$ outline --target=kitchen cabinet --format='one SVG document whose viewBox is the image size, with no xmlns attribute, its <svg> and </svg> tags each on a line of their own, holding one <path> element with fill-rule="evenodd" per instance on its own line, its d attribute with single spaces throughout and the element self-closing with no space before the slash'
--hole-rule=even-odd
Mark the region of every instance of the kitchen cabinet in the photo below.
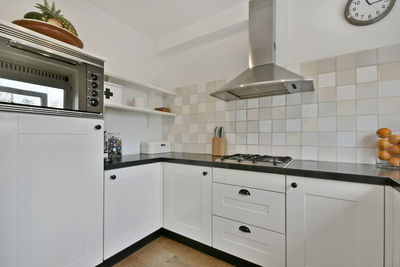
<svg viewBox="0 0 400 267">
<path fill-rule="evenodd" d="M 385 189 L 385 267 L 400 267 L 400 210 L 400 192 L 390 186 L 386 186 Z"/>
<path fill-rule="evenodd" d="M 104 177 L 105 190 L 104 225 L 104 259 L 108 258 L 157 230 L 161 228 L 163 219 L 162 214 L 163 210 L 162 199 L 162 163 L 149 164 L 106 171 Z"/>
<path fill-rule="evenodd" d="M 10 266 L 94 266 L 102 262 L 103 226 L 103 183 L 101 178 L 103 174 L 102 152 L 103 131 L 95 129 L 96 125 L 103 126 L 103 120 L 19 114 L 18 119 L 18 144 L 14 149 L 18 155 L 16 174 L 12 173 L 13 179 L 17 174 L 18 186 L 18 218 L 15 223 L 18 227 L 18 264 Z"/>
<path fill-rule="evenodd" d="M 384 186 L 336 181 L 289 176 L 287 177 L 287 267 L 294 267 L 335 267 L 339 266 L 344 267 L 372 267 L 383 266 L 384 240 Z"/>
<path fill-rule="evenodd" d="M 18 116 L 12 113 L 0 112 L 0 266 L 11 267 L 17 266 L 18 252 L 17 254 L 18 246 L 17 248 L 18 227 L 17 223 L 18 217 L 18 174 L 17 170 L 18 164 L 18 155 L 17 151 L 18 143 Z"/>
<path fill-rule="evenodd" d="M 166 163 L 164 165 L 164 228 L 210 246 L 211 246 L 211 227 L 212 221 L 211 214 L 212 168 L 206 167 Z"/>
</svg>

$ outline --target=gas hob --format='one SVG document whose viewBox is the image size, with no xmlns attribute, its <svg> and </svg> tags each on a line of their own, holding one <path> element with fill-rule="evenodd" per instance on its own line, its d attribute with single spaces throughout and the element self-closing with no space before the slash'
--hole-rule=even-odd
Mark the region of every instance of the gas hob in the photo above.
<svg viewBox="0 0 400 267">
<path fill-rule="evenodd" d="M 257 165 L 268 166 L 285 167 L 293 161 L 292 157 L 284 156 L 285 157 L 277 156 L 262 155 L 252 154 L 233 154 L 235 155 L 230 155 L 221 157 L 218 161 L 223 162 L 229 163 L 244 164 Z"/>
</svg>

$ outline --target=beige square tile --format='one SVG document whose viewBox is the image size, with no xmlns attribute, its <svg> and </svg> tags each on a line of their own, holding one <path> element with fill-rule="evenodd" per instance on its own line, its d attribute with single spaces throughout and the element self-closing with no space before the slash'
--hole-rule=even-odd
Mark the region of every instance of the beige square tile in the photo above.
<svg viewBox="0 0 400 267">
<path fill-rule="evenodd" d="M 273 107 L 272 110 L 272 118 L 275 119 L 285 119 L 286 117 L 286 107 L 284 106 L 280 106 L 282 107 Z"/>
<path fill-rule="evenodd" d="M 350 53 L 352 54 L 348 54 L 339 56 L 336 57 L 336 66 L 337 70 L 339 70 L 354 69 L 356 66 L 356 56 L 354 53 Z"/>
<path fill-rule="evenodd" d="M 400 97 L 386 97 L 384 98 L 379 98 L 379 102 L 378 105 L 379 109 L 378 110 L 379 114 L 400 114 Z"/>
<path fill-rule="evenodd" d="M 250 133 L 259 132 L 259 121 L 248 121 L 247 124 L 247 132 Z"/>
<path fill-rule="evenodd" d="M 261 120 L 263 121 L 259 121 L 259 131 L 262 132 L 272 132 L 272 121 L 270 120 Z"/>
<path fill-rule="evenodd" d="M 355 115 L 356 113 L 356 105 L 355 100 L 347 100 L 343 101 L 338 101 L 337 104 L 337 114 L 338 116 L 342 116 Z"/>
<path fill-rule="evenodd" d="M 232 133 L 236 132 L 236 122 L 225 122 L 225 132 L 228 133 Z"/>
<path fill-rule="evenodd" d="M 206 93 L 200 93 L 198 96 L 198 102 L 200 103 L 204 103 L 208 102 L 208 94 Z"/>
<path fill-rule="evenodd" d="M 400 44 L 390 46 L 381 48 L 378 49 L 378 61 L 381 65 L 381 63 L 386 63 L 396 61 L 400 61 Z"/>
<path fill-rule="evenodd" d="M 272 143 L 272 134 L 270 133 L 260 133 L 259 136 L 259 144 L 262 145 L 271 145 Z"/>
<path fill-rule="evenodd" d="M 329 87 L 327 88 L 323 88 L 317 89 L 318 98 L 319 102 L 325 102 L 336 101 L 337 94 L 336 87 Z"/>
<path fill-rule="evenodd" d="M 198 104 L 191 104 L 190 107 L 190 114 L 198 113 Z"/>
<path fill-rule="evenodd" d="M 337 86 L 353 84 L 355 84 L 356 80 L 356 73 L 355 69 L 350 69 L 346 70 L 338 71 L 336 74 L 336 82 Z"/>
<path fill-rule="evenodd" d="M 272 128 L 273 132 L 278 132 L 283 133 L 281 132 L 286 132 L 287 129 L 286 128 L 287 125 L 286 120 L 273 120 L 272 123 Z"/>
<path fill-rule="evenodd" d="M 236 142 L 235 144 L 239 145 L 246 144 L 247 142 L 247 134 L 245 133 L 237 133 L 235 137 L 235 142 Z"/>
<path fill-rule="evenodd" d="M 206 103 L 206 112 L 215 112 L 216 110 L 216 104 L 215 102 L 213 103 Z"/>
<path fill-rule="evenodd" d="M 385 80 L 387 80 L 400 79 L 400 61 L 395 62 L 378 65 L 378 78 L 380 81 Z"/>
<path fill-rule="evenodd" d="M 361 115 L 372 114 L 377 114 L 378 108 L 377 109 L 378 105 L 377 99 L 358 99 L 357 102 L 357 114 L 363 114 Z"/>
<path fill-rule="evenodd" d="M 291 106 L 287 106 L 286 109 L 286 115 L 288 119 L 294 119 L 301 118 L 302 115 L 301 110 L 301 105 L 295 105 Z"/>
<path fill-rule="evenodd" d="M 272 105 L 272 97 L 270 96 L 268 97 L 263 97 L 259 99 L 259 106 L 260 108 L 267 107 L 271 107 Z"/>
<path fill-rule="evenodd" d="M 357 78 L 356 76 L 357 82 L 358 83 L 364 83 L 377 81 L 377 76 L 378 78 L 377 71 L 377 66 L 375 65 L 372 66 L 364 67 L 357 68 L 356 72 Z"/>
<path fill-rule="evenodd" d="M 307 104 L 318 103 L 318 91 L 313 91 L 309 92 L 302 92 L 301 95 L 302 100 L 302 104 Z"/>
<path fill-rule="evenodd" d="M 268 120 L 272 119 L 272 108 L 263 108 L 259 109 L 259 120 Z"/>
<path fill-rule="evenodd" d="M 214 112 L 207 112 L 207 121 L 208 123 L 215 122 L 216 122 L 216 113 Z"/>
<path fill-rule="evenodd" d="M 247 123 L 244 121 L 239 121 L 241 122 L 236 122 L 236 132 L 239 133 L 243 133 L 247 132 Z"/>
<path fill-rule="evenodd" d="M 202 123 L 199 123 L 198 126 L 198 130 L 197 128 L 198 133 L 205 133 L 203 134 L 207 133 L 206 124 L 206 122 Z"/>
<path fill-rule="evenodd" d="M 236 105 L 235 101 L 228 101 L 227 103 L 226 101 L 226 106 L 225 106 L 227 111 L 231 111 L 236 109 Z"/>
<path fill-rule="evenodd" d="M 361 67 L 365 66 L 376 65 L 378 61 L 378 50 L 376 49 L 372 49 L 370 50 L 362 51 L 357 53 L 356 56 L 356 61 L 357 67 Z"/>
<path fill-rule="evenodd" d="M 337 148 L 335 147 L 319 147 L 318 150 L 318 160 L 323 161 L 334 162 L 336 161 L 337 153 Z"/>
<path fill-rule="evenodd" d="M 330 57 L 332 58 L 327 58 L 319 60 L 318 63 L 318 73 L 323 73 L 334 72 L 336 69 L 336 62 L 335 57 Z"/>
<path fill-rule="evenodd" d="M 318 88 L 331 87 L 336 85 L 336 72 L 329 72 L 331 73 L 326 73 L 318 75 Z"/>
<path fill-rule="evenodd" d="M 357 84 L 356 89 L 356 96 L 358 99 L 369 98 L 376 98 L 378 94 L 378 84 L 377 82 L 373 82 L 371 83 L 367 83 Z"/>
<path fill-rule="evenodd" d="M 245 100 L 236 100 L 236 110 L 240 110 L 248 108 L 247 107 L 247 101 Z"/>
<path fill-rule="evenodd" d="M 225 112 L 223 111 L 220 111 L 216 112 L 216 122 L 219 123 L 224 122 L 225 120 Z"/>
<path fill-rule="evenodd" d="M 318 145 L 321 147 L 329 147 L 336 146 L 337 139 L 337 135 L 336 132 L 319 132 L 319 134 Z"/>
<path fill-rule="evenodd" d="M 216 81 L 208 81 L 210 82 L 206 82 L 206 88 L 207 92 L 211 92 L 216 90 L 217 88 Z"/>
<path fill-rule="evenodd" d="M 286 140 L 287 145 L 293 146 L 297 146 L 301 145 L 302 138 L 302 134 L 300 132 L 297 132 L 293 133 L 287 133 Z"/>
<path fill-rule="evenodd" d="M 301 71 L 303 76 L 308 76 L 318 74 L 318 61 L 312 61 L 308 62 L 301 64 Z"/>
<path fill-rule="evenodd" d="M 200 123 L 206 123 L 207 121 L 207 113 L 203 112 L 205 113 L 198 113 L 197 121 Z"/>
<path fill-rule="evenodd" d="M 319 128 L 318 125 L 318 118 L 306 118 L 302 119 L 302 131 L 305 132 L 317 132 Z"/>
<path fill-rule="evenodd" d="M 371 131 L 366 132 L 360 131 L 358 132 L 357 133 L 357 145 L 358 147 L 375 148 L 376 146 L 376 136 L 374 132 L 369 132 Z"/>
<path fill-rule="evenodd" d="M 247 120 L 251 120 L 250 121 L 254 120 L 258 120 L 259 118 L 259 109 L 257 108 L 253 109 L 248 109 L 247 112 Z"/>
<path fill-rule="evenodd" d="M 364 164 L 374 164 L 376 159 L 376 151 L 375 149 L 367 148 L 357 148 L 357 163 Z"/>
</svg>

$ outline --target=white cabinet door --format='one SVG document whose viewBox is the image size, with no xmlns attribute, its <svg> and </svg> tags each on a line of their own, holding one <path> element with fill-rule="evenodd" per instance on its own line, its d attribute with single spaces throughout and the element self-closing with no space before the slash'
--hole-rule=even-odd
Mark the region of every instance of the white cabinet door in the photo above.
<svg viewBox="0 0 400 267">
<path fill-rule="evenodd" d="M 211 213 L 211 205 L 212 169 L 207 167 L 165 163 L 164 166 L 164 228 L 200 242 L 211 246 L 211 226 L 212 222 Z"/>
<path fill-rule="evenodd" d="M 390 186 L 386 186 L 385 189 L 385 267 L 400 267 L 400 231 L 399 227 L 400 223 L 400 192 Z"/>
<path fill-rule="evenodd" d="M 17 169 L 18 163 L 18 142 L 17 138 L 18 120 L 17 114 L 1 112 L 0 115 L 0 266 L 9 267 L 17 266 L 17 227 L 18 213 L 17 209 L 18 197 L 18 173 Z"/>
<path fill-rule="evenodd" d="M 103 208 L 103 163 L 102 154 L 103 130 L 96 130 L 95 125 L 103 125 L 103 120 L 32 115 L 19 115 L 18 153 L 19 157 L 18 162 L 19 177 L 18 208 L 19 212 L 18 223 L 18 254 L 19 266 L 39 267 L 66 266 L 94 266 L 102 262 Z"/>
<path fill-rule="evenodd" d="M 383 266 L 384 240 L 384 187 L 374 185 L 287 176 L 287 267 L 294 267 L 374 267 Z"/>
<path fill-rule="evenodd" d="M 154 232 L 162 227 L 162 163 L 150 164 L 105 171 L 105 202 L 104 235 L 104 259 L 108 258 L 145 237 Z"/>
</svg>

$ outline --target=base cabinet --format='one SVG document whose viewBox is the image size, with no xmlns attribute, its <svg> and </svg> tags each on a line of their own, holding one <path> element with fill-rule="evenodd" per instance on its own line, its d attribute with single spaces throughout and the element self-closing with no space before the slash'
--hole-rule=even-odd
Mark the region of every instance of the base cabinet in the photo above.
<svg viewBox="0 0 400 267">
<path fill-rule="evenodd" d="M 104 260 L 112 256 L 162 227 L 162 163 L 149 164 L 106 171 L 104 179 L 105 189 L 105 204 L 104 208 L 105 212 L 104 219 Z"/>
<path fill-rule="evenodd" d="M 299 177 L 287 176 L 287 267 L 370 267 L 383 266 L 384 262 L 383 256 L 384 250 L 384 187 L 382 186 Z"/>
<path fill-rule="evenodd" d="M 164 228 L 210 246 L 211 246 L 211 227 L 212 221 L 211 214 L 212 168 L 196 166 L 166 163 L 164 165 Z"/>
<path fill-rule="evenodd" d="M 400 267 L 400 210 L 400 192 L 390 186 L 386 186 L 385 189 L 385 267 Z"/>
</svg>

